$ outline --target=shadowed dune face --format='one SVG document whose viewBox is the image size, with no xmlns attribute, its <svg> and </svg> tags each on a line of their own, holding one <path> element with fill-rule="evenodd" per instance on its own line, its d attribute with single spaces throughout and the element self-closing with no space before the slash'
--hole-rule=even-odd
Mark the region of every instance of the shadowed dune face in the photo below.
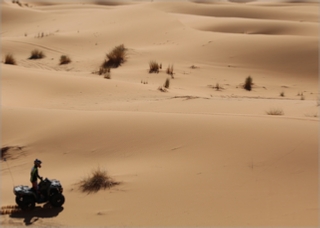
<svg viewBox="0 0 320 228">
<path fill-rule="evenodd" d="M 294 22 L 271 20 L 261 20 L 239 19 L 236 21 L 231 18 L 210 18 L 199 16 L 195 16 L 193 22 L 189 24 L 192 27 L 199 30 L 216 32 L 225 33 L 246 34 L 271 35 L 279 35 L 298 36 L 302 36 L 317 37 L 318 28 L 317 27 L 317 23 L 305 22 L 304 23 L 298 22 Z M 183 16 L 180 17 L 183 18 Z"/>
<path fill-rule="evenodd" d="M 1 150 L 6 161 L 1 160 L 1 209 L 0 224 L 5 227 L 31 225 L 48 227 L 53 226 L 153 226 L 300 227 L 319 227 L 318 162 L 319 109 L 318 66 L 319 55 L 318 20 L 319 14 L 317 1 L 237 1 L 221 0 L 201 1 L 93 0 L 73 1 L 33 0 L 17 3 L 7 0 L 1 2 L 1 46 L 3 61 L 7 53 L 14 57 L 16 65 L 1 64 Z M 38 205 L 32 213 L 17 213 L 11 185 L 30 185 L 29 174 L 35 158 L 43 160 L 40 176 L 61 180 L 66 201 L 62 208 L 53 209 L 47 205 Z M 105 171 L 120 185 L 86 195 L 76 185 L 97 167 Z M 114 47 L 124 44 L 126 51 L 126 61 L 118 67 L 110 69 L 110 78 L 98 74 L 100 67 Z M 35 49 L 44 52 L 45 58 L 30 60 L 30 53 Z M 149 64 L 153 61 L 162 64 L 158 73 L 150 73 Z M 72 62 L 60 65 L 61 56 L 69 56 Z M 169 78 L 170 88 L 163 89 Z M 174 73 L 166 73 L 171 66 Z"/>
</svg>

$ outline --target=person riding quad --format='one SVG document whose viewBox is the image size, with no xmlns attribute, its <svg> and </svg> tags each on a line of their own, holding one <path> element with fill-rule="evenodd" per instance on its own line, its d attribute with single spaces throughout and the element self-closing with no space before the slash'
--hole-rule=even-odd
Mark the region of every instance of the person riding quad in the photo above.
<svg viewBox="0 0 320 228">
<path fill-rule="evenodd" d="M 38 188 L 38 181 L 37 183 L 38 177 L 41 181 L 43 179 L 41 178 L 43 177 L 39 176 L 38 168 L 41 168 L 41 162 L 42 164 L 41 160 L 36 159 L 34 162 L 34 165 L 31 170 L 31 174 L 30 181 L 31 181 L 33 190 L 37 193 L 39 193 Z"/>
</svg>

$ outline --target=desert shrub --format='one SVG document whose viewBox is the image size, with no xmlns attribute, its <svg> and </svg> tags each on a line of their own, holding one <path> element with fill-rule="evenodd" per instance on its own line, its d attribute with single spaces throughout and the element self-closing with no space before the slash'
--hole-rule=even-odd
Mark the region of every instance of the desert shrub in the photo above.
<svg viewBox="0 0 320 228">
<path fill-rule="evenodd" d="M 60 58 L 60 65 L 67 64 L 71 62 L 71 61 L 70 57 L 66 55 L 62 55 Z"/>
<path fill-rule="evenodd" d="M 115 47 L 105 56 L 107 57 L 101 66 L 105 68 L 116 68 L 126 61 L 127 57 L 127 50 L 123 44 L 120 45 Z"/>
<path fill-rule="evenodd" d="M 251 76 L 248 76 L 245 81 L 244 86 L 243 85 L 244 89 L 245 89 L 249 91 L 251 91 L 252 87 L 252 80 Z"/>
<path fill-rule="evenodd" d="M 22 151 L 23 147 L 19 146 L 3 146 L 5 147 L 1 147 L 1 159 L 5 160 L 8 159 L 12 159 L 16 158 L 17 154 L 18 153 L 14 153 L 18 151 L 17 150 Z M 9 150 L 15 150 L 15 151 L 10 152 L 12 151 Z"/>
<path fill-rule="evenodd" d="M 6 146 L 7 147 L 2 147 L 1 150 L 1 159 L 6 159 L 7 155 L 7 153 L 10 149 L 10 147 Z"/>
<path fill-rule="evenodd" d="M 155 61 L 153 61 L 153 60 L 149 62 L 149 73 L 159 73 L 159 68 L 160 68 L 159 64 Z"/>
<path fill-rule="evenodd" d="M 45 57 L 44 53 L 42 53 L 44 52 L 37 49 L 34 49 L 31 53 L 31 57 L 30 55 L 29 59 L 41 59 Z"/>
<path fill-rule="evenodd" d="M 266 112 L 268 115 L 283 115 L 284 113 L 282 109 L 278 108 L 273 108 Z"/>
<path fill-rule="evenodd" d="M 166 73 L 172 76 L 170 77 L 173 77 L 173 65 L 169 65 L 166 70 Z"/>
<path fill-rule="evenodd" d="M 170 85 L 170 80 L 171 79 L 167 78 L 164 84 L 164 87 L 168 89 Z"/>
<path fill-rule="evenodd" d="M 101 170 L 99 166 L 97 169 L 92 170 L 92 171 L 91 175 L 85 178 L 81 181 L 80 182 L 80 189 L 81 191 L 90 193 L 92 192 L 96 192 L 102 189 L 110 188 L 116 185 L 120 184 L 120 183 L 115 181 L 110 177 L 108 176 L 106 171 L 105 170 Z"/>
<path fill-rule="evenodd" d="M 284 91 L 283 93 L 282 91 L 280 94 L 281 97 L 284 97 L 285 95 Z"/>
<path fill-rule="evenodd" d="M 5 56 L 5 59 L 4 63 L 7 64 L 16 65 L 16 61 L 12 54 L 8 54 Z"/>
</svg>

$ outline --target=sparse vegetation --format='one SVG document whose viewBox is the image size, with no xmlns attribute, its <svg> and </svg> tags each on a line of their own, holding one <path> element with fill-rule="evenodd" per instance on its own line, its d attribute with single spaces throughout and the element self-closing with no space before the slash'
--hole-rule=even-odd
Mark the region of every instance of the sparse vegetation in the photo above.
<svg viewBox="0 0 320 228">
<path fill-rule="evenodd" d="M 16 65 L 16 61 L 12 54 L 8 54 L 5 56 L 5 59 L 4 63 L 7 64 Z"/>
<path fill-rule="evenodd" d="M 300 100 L 305 100 L 305 96 L 304 96 L 303 92 L 298 92 L 297 96 L 300 96 Z"/>
<path fill-rule="evenodd" d="M 101 75 L 108 73 L 110 73 L 111 69 L 110 71 L 110 68 L 105 68 L 101 66 L 99 69 L 98 74 Z"/>
<path fill-rule="evenodd" d="M 60 58 L 60 65 L 67 64 L 71 62 L 71 61 L 70 57 L 66 55 L 62 55 Z"/>
<path fill-rule="evenodd" d="M 94 71 L 91 73 L 95 74 L 102 75 L 105 77 L 103 78 L 110 79 L 111 79 L 111 69 L 107 67 L 101 66 L 100 67 L 98 71 Z"/>
<path fill-rule="evenodd" d="M 141 80 L 141 84 L 148 84 L 148 81 L 145 81 Z"/>
<path fill-rule="evenodd" d="M 167 68 L 166 73 L 170 75 L 171 75 L 172 78 L 174 78 L 173 75 L 174 74 L 173 71 L 173 63 L 171 66 L 170 64 Z"/>
<path fill-rule="evenodd" d="M 160 86 L 159 88 L 158 86 L 158 90 L 162 92 L 167 92 L 167 90 L 164 86 Z"/>
<path fill-rule="evenodd" d="M 19 146 L 4 146 L 6 147 L 1 147 L 1 159 L 5 159 L 4 160 L 9 158 L 11 159 L 16 158 L 17 154 L 18 153 L 9 153 L 10 150 L 17 150 L 12 152 L 22 151 L 23 147 Z"/>
<path fill-rule="evenodd" d="M 13 5 L 14 4 L 18 4 L 21 8 L 22 5 L 19 0 L 12 0 Z"/>
<path fill-rule="evenodd" d="M 109 68 L 105 68 L 102 66 L 101 66 L 98 72 L 99 75 L 104 75 L 104 78 L 109 79 L 111 79 L 111 69 Z"/>
<path fill-rule="evenodd" d="M 43 53 L 44 52 L 37 49 L 34 49 L 31 53 L 31 57 L 30 55 L 29 59 L 41 59 L 45 57 L 45 54 Z"/>
<path fill-rule="evenodd" d="M 149 62 L 149 73 L 159 73 L 159 68 L 160 68 L 159 64 L 155 61 L 153 61 L 153 60 Z"/>
<path fill-rule="evenodd" d="M 252 87 L 252 80 L 251 76 L 248 76 L 245 81 L 244 86 L 243 85 L 244 89 L 245 89 L 249 91 L 251 91 Z"/>
<path fill-rule="evenodd" d="M 8 147 L 2 147 L 1 150 L 1 159 L 6 159 L 7 153 L 10 149 L 10 147 L 6 146 Z"/>
<path fill-rule="evenodd" d="M 285 95 L 284 91 L 283 93 L 282 91 L 280 94 L 281 97 L 284 97 Z"/>
<path fill-rule="evenodd" d="M 212 88 L 217 89 L 215 90 L 220 91 L 224 88 L 218 83 L 216 83 L 216 86 L 212 86 Z"/>
<path fill-rule="evenodd" d="M 101 67 L 106 68 L 116 68 L 118 67 L 126 61 L 127 57 L 127 50 L 123 44 L 120 45 L 115 47 L 105 56 L 107 57 L 103 63 L 102 63 Z"/>
<path fill-rule="evenodd" d="M 266 112 L 268 115 L 283 115 L 284 113 L 282 109 L 278 108 L 273 108 Z"/>
<path fill-rule="evenodd" d="M 55 34 L 53 33 L 49 33 L 39 32 L 38 34 L 33 37 L 36 38 L 42 38 L 47 37 Z M 60 31 L 58 30 L 56 31 L 54 32 L 56 32 Z"/>
<path fill-rule="evenodd" d="M 170 80 L 171 79 L 167 78 L 164 84 L 164 88 L 168 89 L 170 85 Z"/>
<path fill-rule="evenodd" d="M 92 192 L 96 192 L 102 189 L 110 188 L 116 185 L 120 184 L 120 183 L 115 181 L 110 177 L 108 176 L 106 171 L 105 170 L 101 170 L 99 166 L 97 169 L 93 170 L 92 171 L 91 175 L 79 182 L 81 191 L 90 193 Z"/>
</svg>

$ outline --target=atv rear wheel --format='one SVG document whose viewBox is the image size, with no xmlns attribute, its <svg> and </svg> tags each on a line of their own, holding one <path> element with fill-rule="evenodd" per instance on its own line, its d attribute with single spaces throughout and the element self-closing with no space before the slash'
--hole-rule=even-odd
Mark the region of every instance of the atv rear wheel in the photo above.
<svg viewBox="0 0 320 228">
<path fill-rule="evenodd" d="M 35 207 L 35 199 L 31 198 L 32 197 L 28 197 L 26 198 L 25 198 L 18 204 L 21 209 L 26 211 L 27 210 L 33 210 Z"/>
<path fill-rule="evenodd" d="M 60 207 L 64 204 L 65 200 L 65 197 L 61 194 L 55 194 L 49 198 L 51 199 L 49 200 L 51 205 L 54 207 Z"/>
</svg>

